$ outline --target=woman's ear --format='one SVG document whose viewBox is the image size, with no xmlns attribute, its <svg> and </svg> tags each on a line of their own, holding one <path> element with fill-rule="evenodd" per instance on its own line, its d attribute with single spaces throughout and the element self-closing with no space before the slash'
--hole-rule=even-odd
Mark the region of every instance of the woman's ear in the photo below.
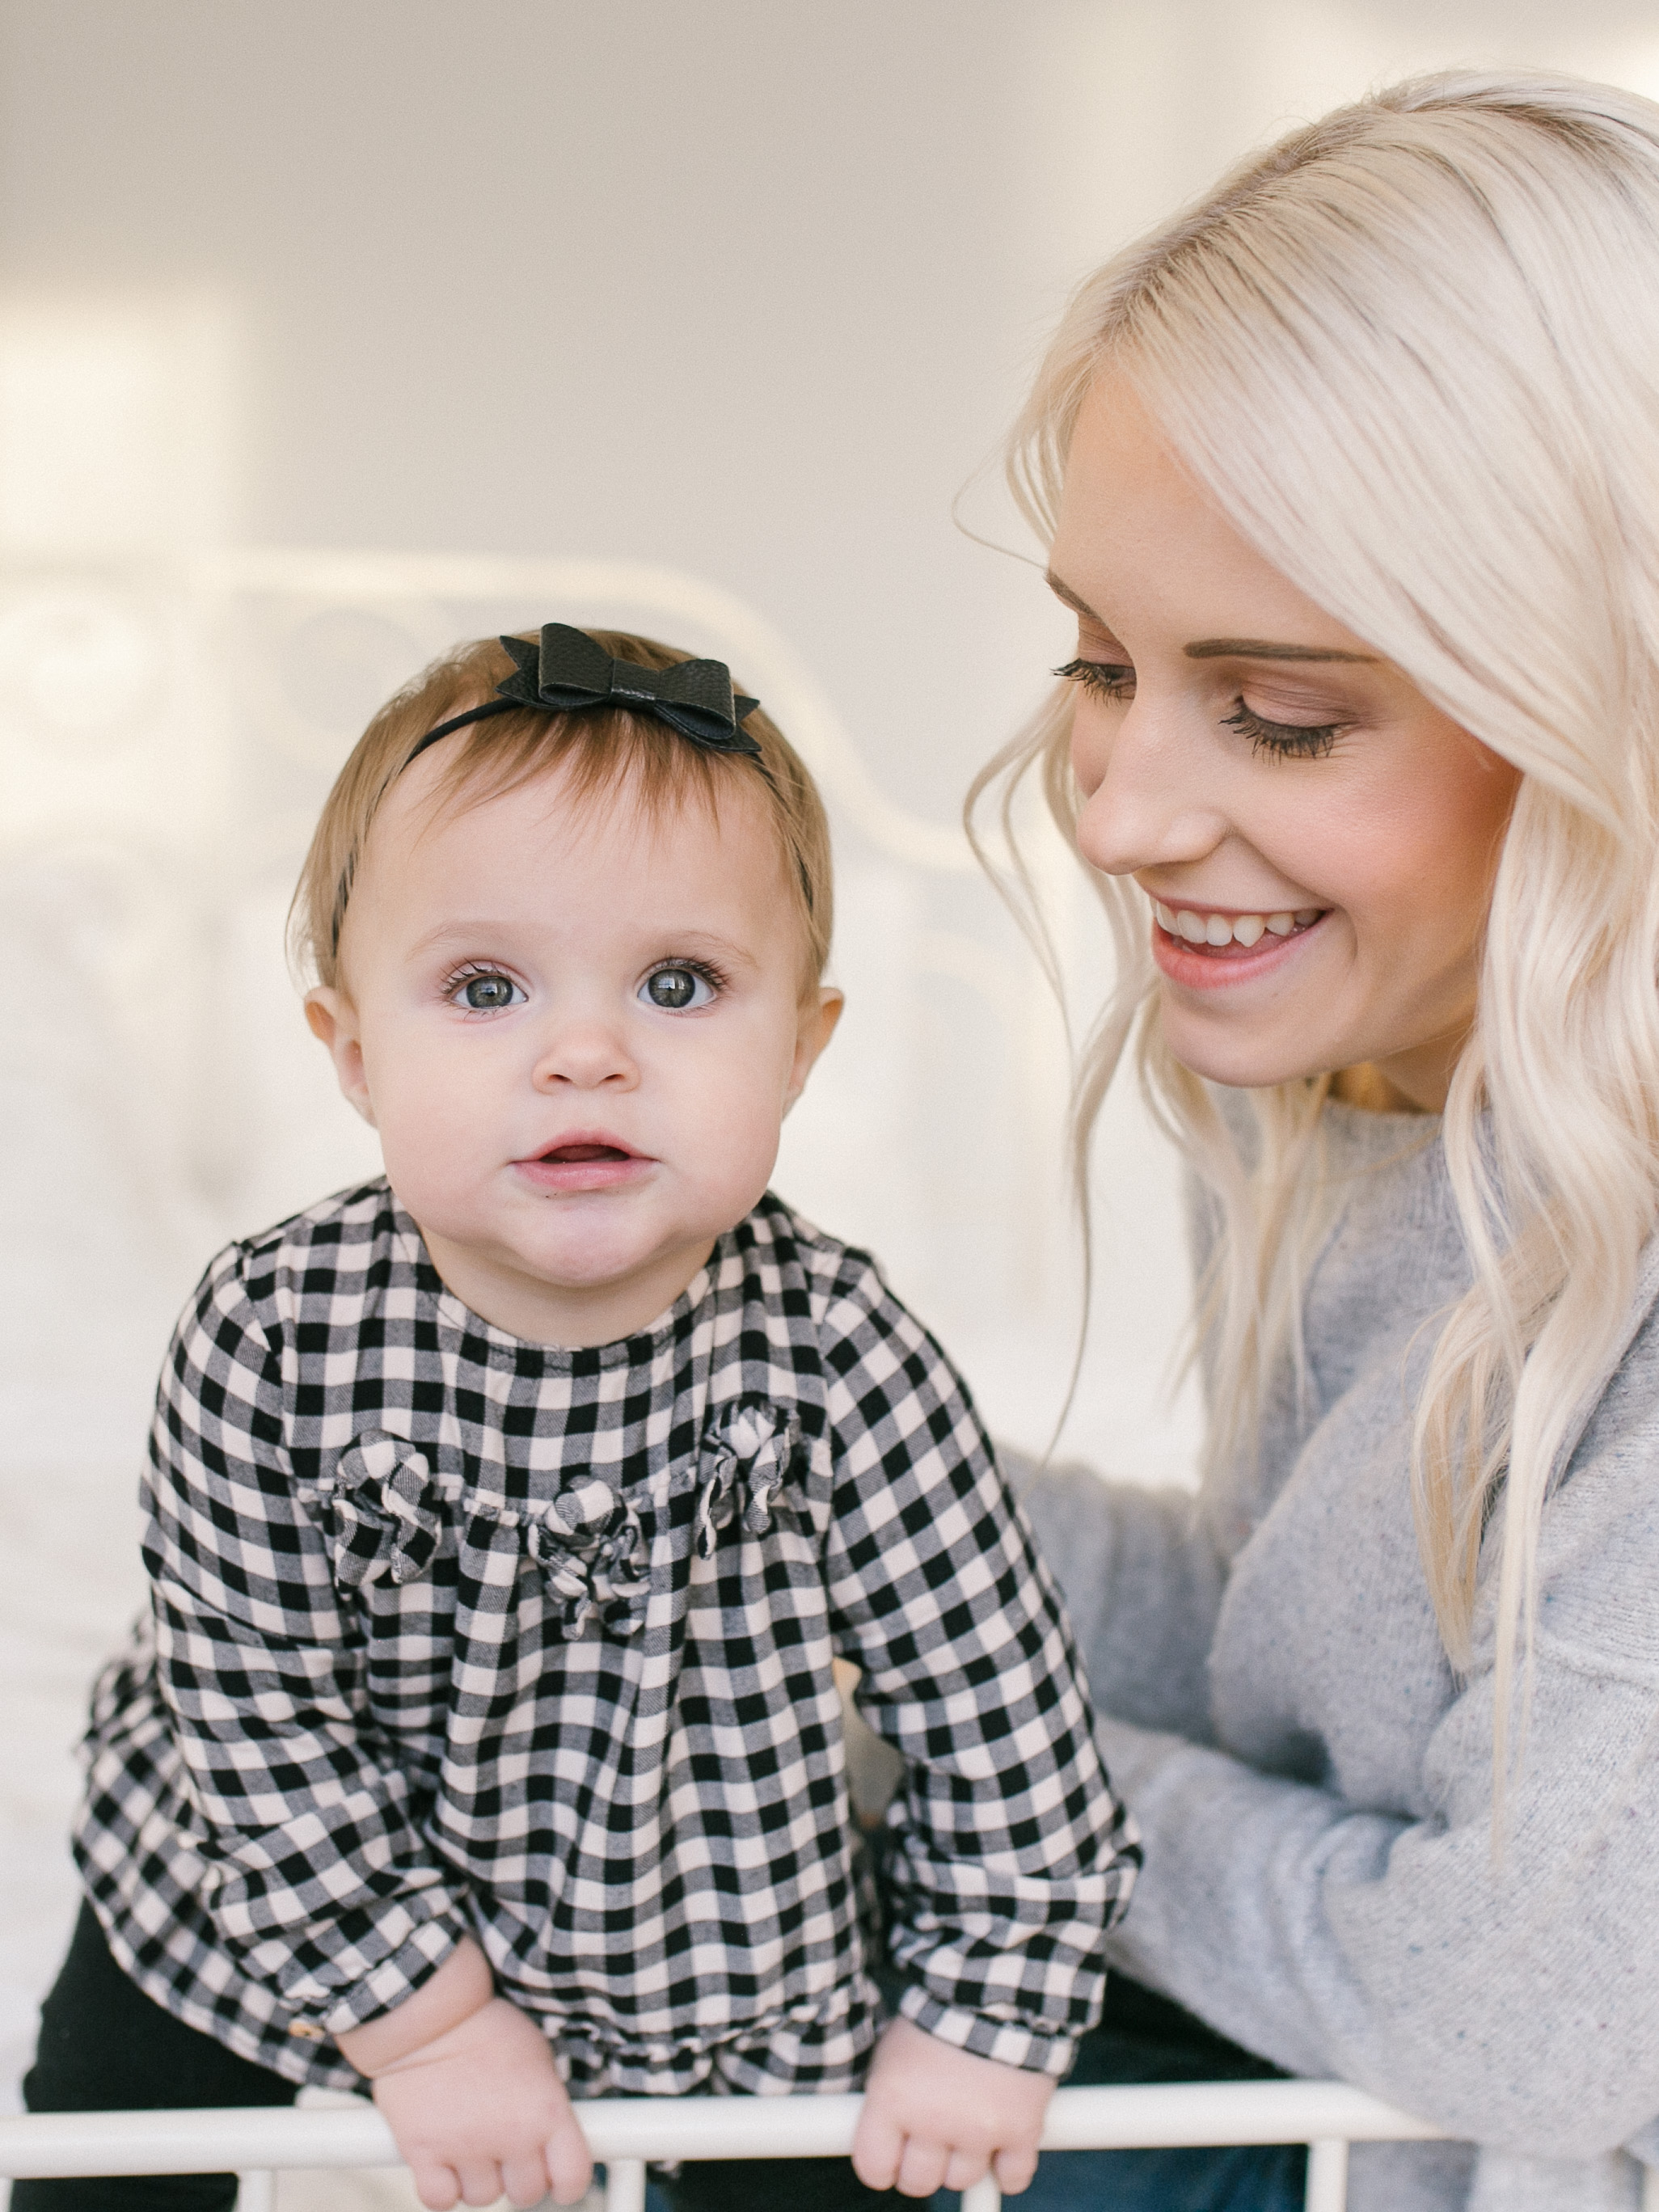
<svg viewBox="0 0 1659 2212">
<path fill-rule="evenodd" d="M 371 1127 L 377 1126 L 368 1085 L 356 1010 L 343 993 L 333 987 L 318 986 L 307 993 L 304 1003 L 307 1024 L 331 1056 L 342 1094 Z"/>
<path fill-rule="evenodd" d="M 815 1062 L 832 1036 L 844 1006 L 844 994 L 836 987 L 821 986 L 802 1003 L 799 1019 L 796 1046 L 782 1109 L 786 1115 L 802 1093 Z"/>
</svg>

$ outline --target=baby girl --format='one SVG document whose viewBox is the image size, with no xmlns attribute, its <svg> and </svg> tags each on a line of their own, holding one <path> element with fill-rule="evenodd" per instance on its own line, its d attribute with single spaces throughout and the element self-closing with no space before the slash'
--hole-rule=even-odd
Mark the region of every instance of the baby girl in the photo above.
<svg viewBox="0 0 1659 2212">
<path fill-rule="evenodd" d="M 98 1687 L 78 1854 L 91 1905 L 47 2013 L 32 2104 L 251 2103 L 368 2081 L 428 2206 L 577 2198 L 591 2178 L 579 2103 L 592 2095 L 868 2089 L 853 2160 L 686 2166 L 663 2183 L 678 2206 L 845 2205 L 1030 2175 L 1048 2095 L 1102 2000 L 1103 1934 L 1126 1899 L 1138 1853 L 1097 1758 L 1067 1628 L 959 1379 L 866 1258 L 808 1226 L 767 1190 L 782 1122 L 835 1026 L 828 829 L 802 763 L 724 668 L 627 636 L 548 627 L 455 651 L 398 695 L 368 726 L 325 805 L 295 904 L 311 1024 L 383 1147 L 386 1174 L 223 1252 L 184 1316 L 163 1375 L 145 1497 L 152 1617 Z M 836 1656 L 861 1669 L 860 1707 L 904 1761 L 884 1857 L 894 2005 L 886 2019 L 861 1942 Z M 27 2205 L 120 2203 L 118 2184 L 26 2184 Z"/>
</svg>

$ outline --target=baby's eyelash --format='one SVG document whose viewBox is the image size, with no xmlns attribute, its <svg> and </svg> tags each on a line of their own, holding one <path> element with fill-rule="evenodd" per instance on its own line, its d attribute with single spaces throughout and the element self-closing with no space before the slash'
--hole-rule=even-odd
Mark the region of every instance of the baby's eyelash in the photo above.
<svg viewBox="0 0 1659 2212">
<path fill-rule="evenodd" d="M 475 978 L 499 976 L 511 983 L 512 979 L 498 963 L 473 960 L 460 963 L 441 979 L 438 987 L 440 997 L 453 1001 L 465 984 Z"/>
<path fill-rule="evenodd" d="M 1076 659 L 1054 669 L 1052 673 L 1058 678 L 1078 683 L 1099 696 L 1120 702 L 1133 693 L 1134 669 L 1127 664 L 1116 664 Z"/>
<path fill-rule="evenodd" d="M 663 959 L 654 963 L 647 974 L 656 974 L 669 969 L 684 969 L 698 976 L 719 994 L 730 987 L 730 975 L 714 962 L 703 957 L 677 957 Z"/>
<path fill-rule="evenodd" d="M 1240 696 L 1231 714 L 1221 718 L 1223 723 L 1251 740 L 1253 751 L 1266 752 L 1277 758 L 1322 758 L 1328 756 L 1346 726 L 1340 722 L 1320 726 L 1280 724 L 1255 714 Z"/>
</svg>

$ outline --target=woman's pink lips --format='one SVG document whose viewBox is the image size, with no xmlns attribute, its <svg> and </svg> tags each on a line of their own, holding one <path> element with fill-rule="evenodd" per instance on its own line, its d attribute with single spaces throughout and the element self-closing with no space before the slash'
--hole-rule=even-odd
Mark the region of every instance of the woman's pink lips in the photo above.
<svg viewBox="0 0 1659 2212">
<path fill-rule="evenodd" d="M 1302 943 L 1316 933 L 1331 910 L 1326 909 L 1316 921 L 1281 938 L 1267 933 L 1252 948 L 1234 943 L 1225 947 L 1198 947 L 1165 929 L 1154 917 L 1152 932 L 1152 948 L 1156 964 L 1170 981 L 1192 989 L 1212 990 L 1255 979 L 1281 965 Z"/>
<path fill-rule="evenodd" d="M 513 1164 L 534 1188 L 549 1192 L 593 1191 L 613 1188 L 641 1179 L 655 1164 L 653 1160 L 603 1137 L 579 1136 L 550 1147 L 539 1155 L 518 1160 Z"/>
</svg>

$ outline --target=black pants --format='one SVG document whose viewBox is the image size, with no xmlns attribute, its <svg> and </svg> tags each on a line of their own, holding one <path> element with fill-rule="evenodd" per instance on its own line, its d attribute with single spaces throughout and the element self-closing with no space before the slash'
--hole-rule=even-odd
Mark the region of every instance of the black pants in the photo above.
<svg viewBox="0 0 1659 2212">
<path fill-rule="evenodd" d="M 36 2060 L 22 2087 L 28 2110 L 55 2112 L 290 2105 L 297 2094 L 295 2086 L 181 2022 L 144 1995 L 115 1964 L 90 1905 L 83 1904 L 65 1963 L 43 2007 Z M 796 2212 L 858 2212 L 896 2201 L 859 2183 L 848 2160 L 732 2160 L 690 2163 L 656 2182 L 678 2212 L 773 2212 L 782 2203 Z M 15 2181 L 12 2188 L 11 2212 L 229 2212 L 237 2195 L 234 2173 Z"/>
</svg>

